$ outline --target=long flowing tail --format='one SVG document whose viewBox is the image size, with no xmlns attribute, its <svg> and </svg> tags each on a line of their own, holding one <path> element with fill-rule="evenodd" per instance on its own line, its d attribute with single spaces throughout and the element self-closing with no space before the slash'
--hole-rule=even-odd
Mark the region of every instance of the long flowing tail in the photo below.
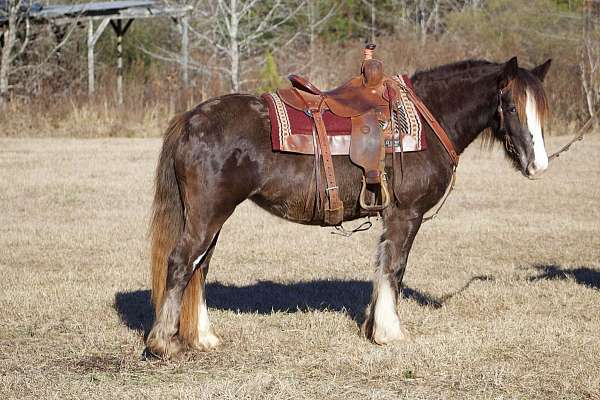
<svg viewBox="0 0 600 400">
<path fill-rule="evenodd" d="M 162 148 L 156 171 L 155 182 L 155 189 L 149 233 L 151 240 L 151 268 L 152 290 L 152 301 L 157 316 L 163 302 L 166 286 L 166 281 L 168 264 L 167 260 L 182 232 L 184 225 L 184 211 L 174 167 L 174 153 L 181 135 L 185 132 L 187 119 L 185 113 L 173 118 L 165 134 Z"/>
<path fill-rule="evenodd" d="M 181 135 L 186 132 L 188 119 L 186 114 L 181 114 L 173 119 L 165 135 L 155 177 L 155 191 L 152 210 L 152 216 L 150 228 L 151 250 L 152 303 L 157 316 L 163 303 L 166 287 L 168 264 L 168 258 L 184 229 L 184 209 L 174 168 L 174 153 Z M 184 292 L 182 300 L 179 325 L 179 336 L 185 343 L 192 344 L 196 342 L 198 337 L 198 307 L 202 294 L 201 288 L 204 282 L 204 271 L 196 271 L 193 275 Z"/>
</svg>

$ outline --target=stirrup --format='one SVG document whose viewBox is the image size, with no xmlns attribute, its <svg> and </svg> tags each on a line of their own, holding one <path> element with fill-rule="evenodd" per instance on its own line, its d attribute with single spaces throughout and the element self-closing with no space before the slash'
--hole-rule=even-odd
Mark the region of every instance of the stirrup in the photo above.
<svg viewBox="0 0 600 400">
<path fill-rule="evenodd" d="M 367 204 L 366 197 L 366 180 L 363 174 L 362 181 L 362 186 L 359 198 L 359 203 L 362 209 L 369 211 L 379 212 L 383 210 L 389 206 L 390 202 L 390 197 L 387 186 L 387 181 L 385 173 L 382 173 L 380 182 L 381 192 L 381 204 L 377 204 L 375 199 L 375 204 Z"/>
</svg>

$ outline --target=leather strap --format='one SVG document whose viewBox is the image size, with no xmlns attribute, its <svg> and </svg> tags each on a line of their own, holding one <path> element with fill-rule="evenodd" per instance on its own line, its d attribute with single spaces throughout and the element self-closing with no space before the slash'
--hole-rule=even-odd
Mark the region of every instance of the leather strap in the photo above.
<svg viewBox="0 0 600 400">
<path fill-rule="evenodd" d="M 443 128 L 425 105 L 408 85 L 402 85 L 407 92 L 410 98 L 433 130 L 449 155 L 454 166 L 458 166 L 459 159 L 459 155 L 456 151 L 452 142 Z"/>
<path fill-rule="evenodd" d="M 311 107 L 310 111 L 315 124 L 320 147 L 327 184 L 326 192 L 326 196 L 328 200 L 328 204 L 325 208 L 324 222 L 328 225 L 340 225 L 343 219 L 343 204 L 340 199 L 339 194 L 339 189 L 336 183 L 335 175 L 332 158 L 329 147 L 326 130 L 322 117 L 322 104 L 317 108 Z"/>
<path fill-rule="evenodd" d="M 387 81 L 385 85 L 386 89 L 384 93 L 389 104 L 389 109 L 391 126 L 392 138 L 392 192 L 394 196 L 394 200 L 398 205 L 400 201 L 396 188 L 400 186 L 403 181 L 397 182 L 396 155 L 395 147 L 396 134 L 398 134 L 398 138 L 401 156 L 400 161 L 400 175 L 403 180 L 404 167 L 404 156 L 402 136 L 398 126 L 397 115 L 397 107 L 396 103 L 397 99 L 397 92 L 393 89 L 391 81 Z"/>
<path fill-rule="evenodd" d="M 313 160 L 314 164 L 315 185 L 315 192 L 316 212 L 318 213 L 322 206 L 322 203 L 324 200 L 322 195 L 323 189 L 322 177 L 321 172 L 321 154 L 318 136 L 315 125 L 313 119 L 312 131 L 312 135 L 314 154 Z"/>
</svg>

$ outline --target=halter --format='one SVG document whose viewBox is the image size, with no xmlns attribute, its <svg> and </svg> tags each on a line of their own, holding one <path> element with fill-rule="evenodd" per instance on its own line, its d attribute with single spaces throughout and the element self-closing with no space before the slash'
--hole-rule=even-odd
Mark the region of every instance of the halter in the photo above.
<svg viewBox="0 0 600 400">
<path fill-rule="evenodd" d="M 505 129 L 504 114 L 503 115 L 502 98 L 504 89 L 499 89 L 497 94 L 498 100 L 497 113 L 498 111 L 500 121 L 499 124 L 499 133 L 503 133 L 506 135 Z"/>
<path fill-rule="evenodd" d="M 504 140 L 504 144 L 507 152 L 519 157 L 519 153 L 513 143 L 511 138 L 506 130 L 505 125 L 504 112 L 502 104 L 502 98 L 504 91 L 509 87 L 510 83 L 503 88 L 498 90 L 497 98 L 498 96 L 498 102 L 497 111 L 499 115 L 499 133 L 503 135 Z"/>
</svg>

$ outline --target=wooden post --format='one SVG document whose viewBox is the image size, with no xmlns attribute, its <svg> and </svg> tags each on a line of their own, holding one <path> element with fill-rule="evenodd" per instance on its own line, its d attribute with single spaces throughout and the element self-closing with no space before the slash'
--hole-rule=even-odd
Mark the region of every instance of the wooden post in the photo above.
<svg viewBox="0 0 600 400">
<path fill-rule="evenodd" d="M 87 48 L 88 46 L 88 93 L 91 97 L 95 91 L 94 70 L 94 47 L 97 41 L 104 30 L 109 23 L 111 18 L 104 18 L 95 32 L 92 19 L 89 20 L 88 29 Z"/>
<path fill-rule="evenodd" d="M 188 17 L 187 15 L 181 18 L 181 32 L 182 36 L 181 49 L 181 60 L 182 76 L 183 86 L 187 89 L 189 78 L 188 72 L 189 54 L 189 47 L 188 24 Z"/>
<path fill-rule="evenodd" d="M 87 47 L 88 55 L 87 53 L 88 69 L 88 95 L 90 96 L 94 93 L 95 89 L 94 84 L 94 49 L 93 36 L 94 30 L 93 21 L 94 20 L 90 19 L 88 25 L 88 32 Z"/>
<path fill-rule="evenodd" d="M 110 23 L 117 36 L 117 101 L 119 105 L 123 105 L 123 74 L 122 43 L 122 39 L 125 34 L 133 21 L 133 19 L 129 19 L 124 28 L 122 24 L 122 20 L 112 21 Z"/>
<path fill-rule="evenodd" d="M 123 70 L 122 47 L 122 40 L 123 36 L 122 31 L 122 21 L 118 19 L 118 23 L 117 42 L 117 101 L 118 105 L 123 105 Z"/>
</svg>

